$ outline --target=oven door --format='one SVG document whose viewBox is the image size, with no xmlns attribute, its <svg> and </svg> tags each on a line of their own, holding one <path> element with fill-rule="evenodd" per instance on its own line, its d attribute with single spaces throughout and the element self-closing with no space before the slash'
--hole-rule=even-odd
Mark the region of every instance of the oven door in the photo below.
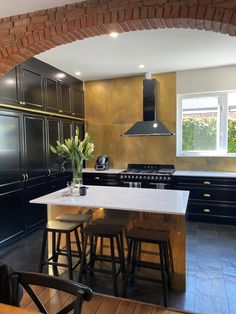
<svg viewBox="0 0 236 314">
<path fill-rule="evenodd" d="M 124 181 L 120 184 L 124 187 L 139 188 L 162 189 L 171 189 L 171 184 L 169 183 L 161 183 L 143 182 L 130 182 Z"/>
</svg>

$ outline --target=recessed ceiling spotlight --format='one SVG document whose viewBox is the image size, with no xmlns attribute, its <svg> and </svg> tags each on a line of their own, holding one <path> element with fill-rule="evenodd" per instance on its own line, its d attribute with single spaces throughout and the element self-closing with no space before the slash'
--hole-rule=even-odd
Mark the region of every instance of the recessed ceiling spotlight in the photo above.
<svg viewBox="0 0 236 314">
<path fill-rule="evenodd" d="M 66 75 L 63 73 L 59 73 L 55 75 L 57 76 L 55 77 L 60 78 L 64 78 Z"/>
<path fill-rule="evenodd" d="M 118 33 L 116 32 L 111 32 L 110 35 L 113 39 L 114 38 L 118 37 Z"/>
<path fill-rule="evenodd" d="M 76 74 L 74 75 L 80 76 L 81 74 L 82 73 L 78 71 L 74 73 Z"/>
<path fill-rule="evenodd" d="M 141 64 L 139 66 L 140 70 L 141 69 L 145 67 L 145 65 Z"/>
</svg>

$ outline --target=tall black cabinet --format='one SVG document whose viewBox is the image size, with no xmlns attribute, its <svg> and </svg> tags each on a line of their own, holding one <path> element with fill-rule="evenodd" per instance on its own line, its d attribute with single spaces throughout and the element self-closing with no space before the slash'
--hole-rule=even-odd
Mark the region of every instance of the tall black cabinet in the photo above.
<svg viewBox="0 0 236 314">
<path fill-rule="evenodd" d="M 17 66 L 0 79 L 0 247 L 12 242 L 39 227 L 47 220 L 47 205 L 31 204 L 30 200 L 59 189 L 65 187 L 67 182 L 71 182 L 72 176 L 70 167 L 63 167 L 60 159 L 50 151 L 50 145 L 56 145 L 56 139 L 61 141 L 74 135 L 76 124 L 80 129 L 81 138 L 83 137 L 84 123 L 76 118 L 84 118 L 83 99 L 83 82 L 67 74 L 63 80 L 58 78 L 59 70 L 37 59 L 32 58 Z"/>
</svg>

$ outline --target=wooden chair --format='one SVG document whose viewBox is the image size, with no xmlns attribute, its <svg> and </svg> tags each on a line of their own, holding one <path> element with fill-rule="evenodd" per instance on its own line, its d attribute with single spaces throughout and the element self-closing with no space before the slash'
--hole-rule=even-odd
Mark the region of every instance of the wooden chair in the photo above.
<svg viewBox="0 0 236 314">
<path fill-rule="evenodd" d="M 60 310 L 57 314 L 64 314 L 68 313 L 73 310 L 75 314 L 81 313 L 82 306 L 83 300 L 88 301 L 92 299 L 93 294 L 92 290 L 88 287 L 79 283 L 78 283 L 58 277 L 50 276 L 45 274 L 26 272 L 16 272 L 11 275 L 12 289 L 12 305 L 19 306 L 19 300 L 18 295 L 19 285 L 22 285 L 31 298 L 38 308 L 41 313 L 48 314 L 47 310 L 30 286 L 30 285 L 39 286 L 50 288 L 62 291 L 71 294 L 76 298 L 69 304 Z"/>
</svg>

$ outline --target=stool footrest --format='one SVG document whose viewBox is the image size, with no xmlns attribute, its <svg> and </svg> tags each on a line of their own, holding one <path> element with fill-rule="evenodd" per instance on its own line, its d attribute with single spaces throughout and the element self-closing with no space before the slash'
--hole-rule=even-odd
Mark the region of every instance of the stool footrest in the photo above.
<svg viewBox="0 0 236 314">
<path fill-rule="evenodd" d="M 135 265 L 138 267 L 142 267 L 150 269 L 161 270 L 161 265 L 157 263 L 148 262 L 144 261 L 135 261 Z"/>
<path fill-rule="evenodd" d="M 157 279 L 155 279 L 148 277 L 143 276 L 135 275 L 135 277 L 133 278 L 131 274 L 131 280 L 134 279 L 137 279 L 146 281 L 154 283 L 162 284 L 162 281 Z"/>
</svg>

